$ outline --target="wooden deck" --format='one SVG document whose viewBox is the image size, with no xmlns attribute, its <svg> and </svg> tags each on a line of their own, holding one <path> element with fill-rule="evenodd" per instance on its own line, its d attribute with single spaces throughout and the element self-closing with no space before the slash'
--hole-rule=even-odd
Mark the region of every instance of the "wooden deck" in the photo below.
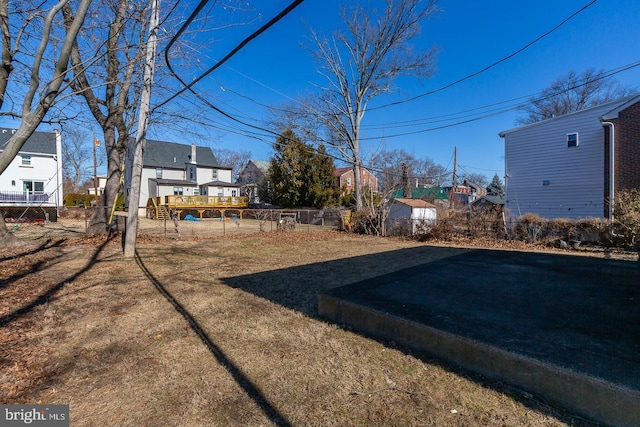
<svg viewBox="0 0 640 427">
<path fill-rule="evenodd" d="M 147 205 L 147 217 L 154 219 L 170 219 L 172 210 L 176 213 L 181 220 L 181 212 L 186 211 L 193 210 L 198 212 L 201 219 L 206 210 L 218 210 L 224 216 L 225 210 L 238 210 L 241 217 L 243 209 L 248 208 L 249 202 L 248 197 L 242 196 L 230 197 L 232 196 L 184 196 L 172 195 L 163 197 L 149 198 Z"/>
</svg>

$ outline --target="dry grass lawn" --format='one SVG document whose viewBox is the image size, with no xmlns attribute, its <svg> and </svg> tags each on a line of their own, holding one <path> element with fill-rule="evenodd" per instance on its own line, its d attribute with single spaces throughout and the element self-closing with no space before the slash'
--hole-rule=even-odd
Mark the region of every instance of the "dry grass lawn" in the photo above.
<svg viewBox="0 0 640 427">
<path fill-rule="evenodd" d="M 119 240 L 91 239 L 69 241 L 34 249 L 15 249 L 0 255 L 0 403 L 69 403 L 72 426 L 118 425 L 123 426 L 253 426 L 274 425 L 319 426 L 375 425 L 394 426 L 539 426 L 587 425 L 584 421 L 554 409 L 534 397 L 462 372 L 419 354 L 406 353 L 389 343 L 381 343 L 316 318 L 316 296 L 319 291 L 457 254 L 467 249 L 430 246 L 413 242 L 327 232 L 313 233 L 261 233 L 192 240 L 141 239 L 136 259 L 123 259 Z"/>
</svg>

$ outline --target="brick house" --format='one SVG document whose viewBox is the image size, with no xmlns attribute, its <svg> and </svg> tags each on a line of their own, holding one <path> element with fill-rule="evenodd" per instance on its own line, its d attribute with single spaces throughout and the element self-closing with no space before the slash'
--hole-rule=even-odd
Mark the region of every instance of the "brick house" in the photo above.
<svg viewBox="0 0 640 427">
<path fill-rule="evenodd" d="M 342 195 L 348 194 L 354 192 L 354 171 L 353 167 L 344 167 L 342 168 L 336 168 L 334 172 L 337 185 Z M 361 167 L 360 171 L 361 187 L 370 189 L 373 192 L 378 192 L 378 187 L 377 178 L 365 168 Z"/>
<path fill-rule="evenodd" d="M 612 213 L 608 200 L 613 200 L 617 191 L 628 189 L 640 188 L 640 96 L 637 96 L 623 103 L 603 116 L 601 121 L 605 127 L 604 144 L 604 186 L 605 214 L 611 219 Z M 611 147 L 613 147 L 613 159 L 611 155 Z"/>
<path fill-rule="evenodd" d="M 616 192 L 640 187 L 640 94 L 524 126 L 501 132 L 505 145 L 505 186 L 507 211 L 514 215 L 533 213 L 545 218 L 568 218 L 603 217 L 612 219 L 613 213 L 608 200 L 614 200 Z"/>
</svg>

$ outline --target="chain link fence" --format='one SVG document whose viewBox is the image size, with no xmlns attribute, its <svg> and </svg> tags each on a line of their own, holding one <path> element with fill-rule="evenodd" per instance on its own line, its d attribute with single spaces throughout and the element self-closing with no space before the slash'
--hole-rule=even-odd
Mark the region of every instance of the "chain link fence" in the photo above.
<svg viewBox="0 0 640 427">
<path fill-rule="evenodd" d="M 341 222 L 339 213 L 334 210 L 320 210 L 304 209 L 294 210 L 272 209 L 246 209 L 225 211 L 223 215 L 218 209 L 203 213 L 201 218 L 199 212 L 182 211 L 179 220 L 175 214 L 170 219 L 153 220 L 142 215 L 138 219 L 138 234 L 142 235 L 171 238 L 184 237 L 209 237 L 225 235 L 279 231 L 286 232 L 307 232 L 339 229 Z M 23 240 L 35 240 L 60 239 L 82 237 L 87 234 L 92 215 L 96 209 L 104 209 L 109 217 L 112 208 L 103 206 L 93 207 L 1 207 L 9 233 Z M 110 228 L 113 231 L 125 231 L 127 212 L 115 211 Z"/>
</svg>

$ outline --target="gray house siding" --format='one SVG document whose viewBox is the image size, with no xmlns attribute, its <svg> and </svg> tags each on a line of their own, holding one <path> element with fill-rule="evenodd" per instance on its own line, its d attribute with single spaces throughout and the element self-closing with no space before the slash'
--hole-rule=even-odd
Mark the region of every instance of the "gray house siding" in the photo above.
<svg viewBox="0 0 640 427">
<path fill-rule="evenodd" d="M 570 218 L 603 217 L 604 207 L 603 193 L 604 189 L 604 129 L 599 118 L 612 109 L 613 102 L 599 106 L 503 132 L 499 135 L 505 138 L 506 206 L 508 212 L 513 215 L 532 213 L 548 218 Z M 567 134 L 578 133 L 578 147 L 568 147 Z"/>
</svg>

